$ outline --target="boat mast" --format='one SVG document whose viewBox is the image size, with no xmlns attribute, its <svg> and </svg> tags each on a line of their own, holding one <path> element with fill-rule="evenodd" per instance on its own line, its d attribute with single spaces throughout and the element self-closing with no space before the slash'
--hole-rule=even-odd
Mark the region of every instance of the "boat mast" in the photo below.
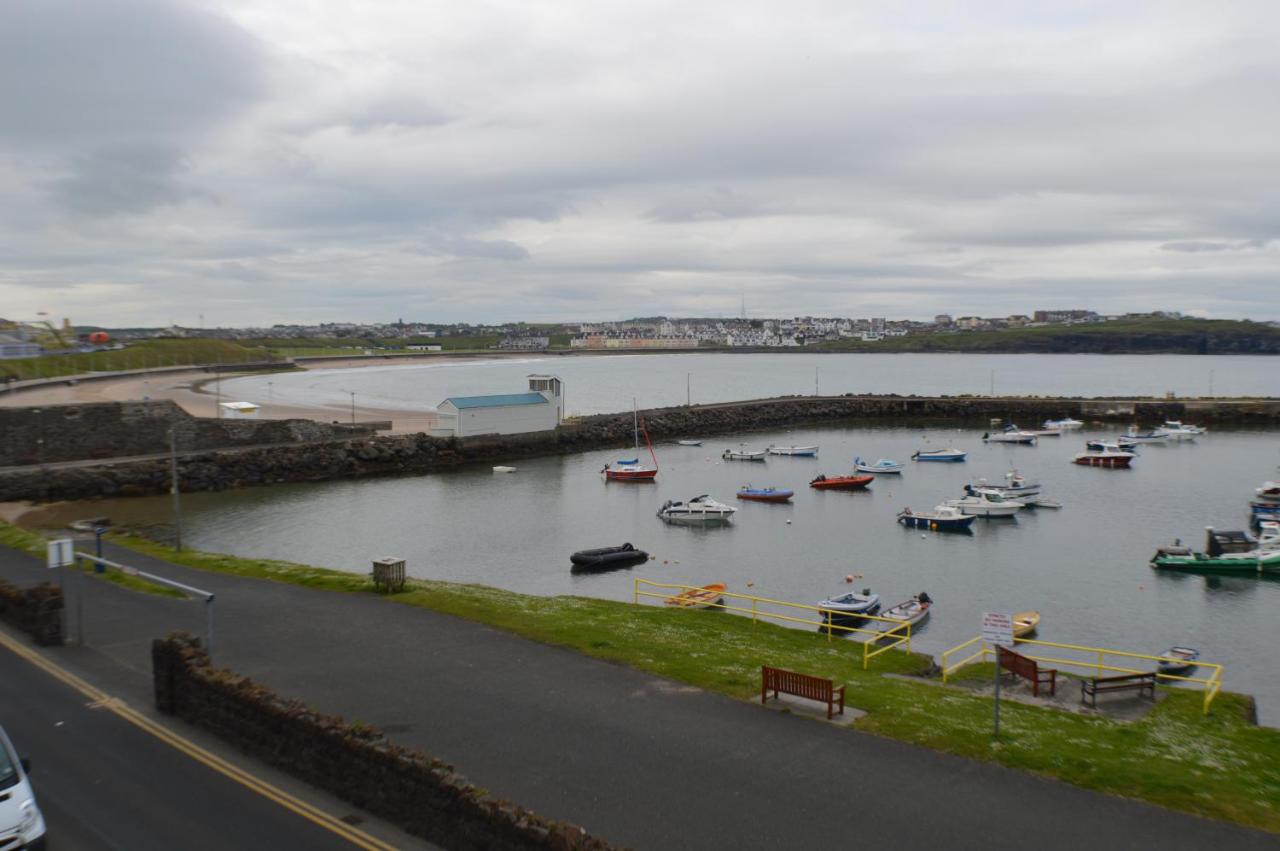
<svg viewBox="0 0 1280 851">
<path fill-rule="evenodd" d="M 655 474 L 658 469 L 658 463 L 656 458 L 656 454 L 653 448 L 651 440 L 646 428 L 643 428 L 643 423 L 642 426 L 646 439 L 646 443 L 652 457 Z"/>
</svg>

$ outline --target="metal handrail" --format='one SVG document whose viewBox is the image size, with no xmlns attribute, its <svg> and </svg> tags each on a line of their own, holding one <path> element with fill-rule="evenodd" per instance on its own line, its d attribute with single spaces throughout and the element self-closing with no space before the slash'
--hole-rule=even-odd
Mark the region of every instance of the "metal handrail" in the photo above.
<svg viewBox="0 0 1280 851">
<path fill-rule="evenodd" d="M 205 651 L 211 658 L 213 650 L 213 605 L 215 598 L 214 593 L 161 576 L 154 574 L 92 554 L 76 551 L 74 554 L 77 560 L 87 561 L 113 568 L 127 575 L 140 577 L 154 583 L 174 588 L 204 598 L 206 619 Z M 80 642 L 83 645 L 83 617 L 79 620 Z"/>
<path fill-rule="evenodd" d="M 905 645 L 905 651 L 910 652 L 912 624 L 876 615 L 858 615 L 862 620 L 889 625 L 888 629 L 872 629 L 835 623 L 822 615 L 833 611 L 821 607 L 726 591 L 721 596 L 728 599 L 751 602 L 751 607 L 726 603 L 707 603 L 704 607 L 750 615 L 754 624 L 760 619 L 815 626 L 827 634 L 828 642 L 832 641 L 834 633 L 858 633 L 866 636 L 862 641 L 863 669 L 867 669 L 871 659 L 890 649 Z M 639 604 L 641 598 L 668 599 L 672 590 L 682 591 L 699 590 L 704 586 L 657 582 L 636 578 L 633 589 L 633 602 Z M 760 609 L 760 604 L 773 605 L 817 614 L 818 619 L 814 620 Z M 665 589 L 665 593 L 641 590 L 642 585 L 652 588 Z M 881 646 L 880 642 L 885 639 L 893 639 L 889 644 Z"/>
<path fill-rule="evenodd" d="M 1129 651 L 1031 639 L 1015 639 L 1016 646 L 1028 645 L 1078 651 L 1098 654 L 1096 659 L 1088 660 L 1039 656 L 1026 653 L 1021 654 L 1033 661 L 1096 670 L 1099 677 L 1104 670 L 1127 674 L 1154 673 L 1158 680 L 1178 681 L 1203 685 L 1205 692 L 1203 707 L 1204 714 L 1208 715 L 1213 700 L 1221 690 L 1223 665 L 1218 663 L 1196 661 L 1196 667 L 1210 670 L 1208 676 L 1185 676 L 1157 671 L 1153 672 L 1107 663 L 1106 657 L 1115 656 L 1159 662 L 1164 660 L 1160 656 Z M 986 642 L 982 642 L 981 636 L 976 636 L 962 644 L 944 651 L 942 669 L 944 683 L 952 672 L 979 658 L 985 661 L 988 657 L 995 658 L 995 650 Z M 963 650 L 981 641 L 980 649 L 954 664 L 950 662 L 951 655 Z"/>
</svg>

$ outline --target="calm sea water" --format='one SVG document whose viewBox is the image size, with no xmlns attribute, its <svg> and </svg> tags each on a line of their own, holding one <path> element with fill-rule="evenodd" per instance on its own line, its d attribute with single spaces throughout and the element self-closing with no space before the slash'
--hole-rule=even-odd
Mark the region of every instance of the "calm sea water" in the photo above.
<svg viewBox="0 0 1280 851">
<path fill-rule="evenodd" d="M 1156 547 L 1178 537 L 1200 546 L 1204 527 L 1244 528 L 1248 500 L 1262 480 L 1275 477 L 1280 441 L 1271 433 L 1215 431 L 1192 444 L 1144 447 L 1132 471 L 1080 468 L 1068 462 L 1089 431 L 1032 446 L 984 445 L 975 431 L 888 428 L 795 430 L 712 439 L 703 447 L 659 446 L 660 480 L 652 485 L 605 483 L 598 474 L 603 462 L 631 453 L 618 451 L 519 461 L 514 476 L 479 470 L 416 477 L 276 487 L 184 496 L 185 541 L 200 549 L 286 559 L 367 573 L 372 558 L 402 556 L 414 576 L 483 583 L 520 592 L 630 599 L 634 577 L 696 585 L 724 580 L 731 590 L 808 604 L 845 589 L 847 573 L 891 604 L 925 590 L 936 600 L 935 612 L 914 643 L 918 650 L 937 653 L 976 635 L 982 611 L 1040 609 L 1043 639 L 1156 653 L 1175 643 L 1199 647 L 1207 660 L 1225 662 L 1227 687 L 1257 694 L 1265 723 L 1280 723 L 1280 691 L 1273 651 L 1280 642 L 1280 581 L 1250 576 L 1224 578 L 1158 573 L 1146 563 Z M 980 476 L 996 481 L 1013 467 L 1044 484 L 1044 497 L 1064 502 L 1064 509 L 1023 512 L 1013 520 L 977 520 L 972 535 L 926 533 L 897 526 L 894 515 L 904 506 L 926 510 Z M 794 488 L 794 503 L 782 506 L 743 503 L 732 526 L 712 528 L 667 526 L 654 515 L 661 502 L 709 493 L 727 503 L 747 483 Z M 856 455 L 907 460 L 904 476 L 879 479 L 867 493 L 816 492 L 806 486 L 817 473 L 846 473 Z M 648 550 L 657 558 L 633 569 L 594 575 L 571 575 L 568 555 L 578 549 L 626 542 Z M 773 457 L 765 464 L 720 461 L 719 452 L 740 442 L 760 449 L 770 443 L 821 445 L 819 459 Z M 164 498 L 94 506 L 120 521 L 168 518 Z M 913 450 L 951 444 L 970 450 L 966 464 L 922 464 L 907 461 Z"/>
<path fill-rule="evenodd" d="M 798 354 L 689 354 L 477 360 L 450 359 L 425 364 L 314 371 L 243 378 L 222 382 L 223 397 L 256 402 L 327 406 L 346 414 L 354 391 L 359 411 L 396 410 L 431 410 L 446 397 L 524 391 L 528 373 L 551 372 L 564 378 L 567 411 L 573 415 L 627 411 L 636 397 L 641 408 L 738 400 L 797 394 L 889 393 L 927 395 L 1162 396 L 1171 391 L 1180 396 L 1277 396 L 1276 357 L 1260 356 L 1094 355 Z"/>
</svg>

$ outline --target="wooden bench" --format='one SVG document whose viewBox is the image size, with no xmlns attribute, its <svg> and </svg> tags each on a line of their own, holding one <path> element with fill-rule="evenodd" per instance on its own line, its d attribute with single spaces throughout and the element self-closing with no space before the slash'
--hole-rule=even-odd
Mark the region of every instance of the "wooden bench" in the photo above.
<svg viewBox="0 0 1280 851">
<path fill-rule="evenodd" d="M 837 703 L 839 708 L 838 714 L 843 714 L 845 701 L 845 685 L 836 687 L 832 680 L 820 678 L 785 670 L 762 666 L 762 680 L 761 703 L 766 703 L 770 691 L 776 699 L 780 693 L 784 693 L 821 702 L 827 704 L 827 719 L 832 719 Z"/>
<path fill-rule="evenodd" d="M 1032 684 L 1034 696 L 1038 697 L 1041 685 L 1047 685 L 1051 696 L 1056 693 L 1056 678 L 1057 670 L 1041 668 L 1036 661 L 1003 647 L 998 647 L 998 653 L 999 667 L 1027 680 Z"/>
<path fill-rule="evenodd" d="M 1097 677 L 1081 680 L 1081 703 L 1085 702 L 1086 697 L 1091 698 L 1091 705 L 1096 709 L 1096 697 L 1099 692 L 1130 690 L 1138 690 L 1141 697 L 1143 691 L 1148 691 L 1152 700 L 1155 700 L 1155 689 L 1157 674 L 1153 672 L 1104 677 Z"/>
</svg>

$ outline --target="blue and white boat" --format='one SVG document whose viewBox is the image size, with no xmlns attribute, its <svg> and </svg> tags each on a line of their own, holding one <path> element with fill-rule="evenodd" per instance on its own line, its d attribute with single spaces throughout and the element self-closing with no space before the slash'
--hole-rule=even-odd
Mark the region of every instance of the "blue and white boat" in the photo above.
<svg viewBox="0 0 1280 851">
<path fill-rule="evenodd" d="M 824 621 L 838 622 L 842 621 L 859 620 L 878 611 L 880 606 L 880 595 L 873 593 L 868 589 L 864 589 L 860 592 L 851 592 L 833 596 L 817 603 Z"/>
<path fill-rule="evenodd" d="M 904 508 L 898 515 L 897 520 L 905 526 L 938 530 L 968 530 L 977 518 L 973 515 L 966 515 L 957 507 L 943 504 L 938 506 L 931 512 L 914 512 L 909 508 Z"/>
<path fill-rule="evenodd" d="M 919 450 L 912 455 L 913 460 L 922 461 L 957 462 L 962 462 L 966 460 L 967 452 L 954 448 L 946 448 L 934 450 Z"/>
<path fill-rule="evenodd" d="M 875 474 L 899 474 L 903 471 L 904 465 L 900 462 L 889 459 L 882 458 L 873 463 L 869 463 L 863 462 L 859 456 L 854 459 L 855 469 L 860 472 Z"/>
</svg>

